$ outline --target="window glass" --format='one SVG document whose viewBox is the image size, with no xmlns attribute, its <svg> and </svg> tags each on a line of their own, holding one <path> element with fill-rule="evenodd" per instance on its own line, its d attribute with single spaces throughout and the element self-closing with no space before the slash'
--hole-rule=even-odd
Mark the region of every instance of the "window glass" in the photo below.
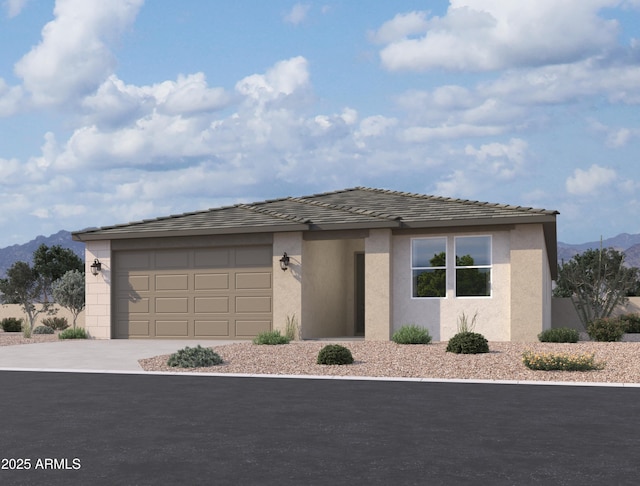
<svg viewBox="0 0 640 486">
<path fill-rule="evenodd" d="M 471 237 L 459 237 L 455 239 L 456 265 L 455 282 L 456 280 L 456 297 L 470 297 L 491 296 L 491 237 L 487 236 L 473 236 Z"/>
<path fill-rule="evenodd" d="M 446 297 L 446 238 L 425 238 L 412 240 L 412 293 L 413 297 Z"/>
</svg>

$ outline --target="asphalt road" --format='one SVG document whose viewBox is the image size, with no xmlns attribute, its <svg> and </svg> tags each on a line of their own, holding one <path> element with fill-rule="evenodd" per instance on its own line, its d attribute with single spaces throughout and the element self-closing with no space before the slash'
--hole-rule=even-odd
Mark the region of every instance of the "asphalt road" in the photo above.
<svg viewBox="0 0 640 486">
<path fill-rule="evenodd" d="M 640 389 L 636 388 L 332 380 L 32 372 L 0 371 L 0 484 L 5 485 L 321 485 L 415 485 L 461 484 L 630 485 L 640 483 Z"/>
</svg>

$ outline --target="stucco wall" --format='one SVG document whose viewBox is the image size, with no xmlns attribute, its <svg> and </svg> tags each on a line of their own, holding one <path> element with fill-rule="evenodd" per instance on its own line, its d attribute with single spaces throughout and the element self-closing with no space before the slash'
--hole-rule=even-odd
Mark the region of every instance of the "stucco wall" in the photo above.
<svg viewBox="0 0 640 486">
<path fill-rule="evenodd" d="M 302 326 L 302 273 L 303 269 L 302 244 L 302 232 L 292 232 L 290 233 L 274 233 L 273 238 L 273 326 L 273 330 L 280 330 L 283 335 L 286 329 L 287 317 L 297 319 L 298 325 Z M 280 267 L 280 261 L 285 251 L 290 259 L 289 268 L 284 272 Z"/>
<path fill-rule="evenodd" d="M 510 293 L 511 281 L 509 260 L 510 238 L 508 231 L 495 229 L 491 231 L 471 232 L 437 233 L 393 236 L 394 255 L 393 260 L 393 332 L 405 324 L 413 324 L 427 328 L 435 341 L 446 341 L 457 332 L 459 319 L 463 312 L 470 320 L 477 311 L 476 332 L 481 332 L 488 340 L 505 341 L 510 340 Z M 455 297 L 454 279 L 455 267 L 454 236 L 491 235 L 492 250 L 491 297 Z M 424 237 L 447 237 L 447 292 L 445 298 L 412 298 L 411 253 L 411 239 Z"/>
<path fill-rule="evenodd" d="M 86 243 L 85 255 L 86 293 L 85 327 L 91 337 L 97 339 L 111 339 L 111 245 L 111 241 L 91 241 Z M 101 272 L 96 276 L 91 274 L 90 266 L 96 257 L 101 263 Z"/>
<path fill-rule="evenodd" d="M 23 318 L 25 322 L 28 322 L 28 318 L 19 305 L 15 304 L 10 304 L 6 305 L 0 305 L 0 319 L 9 318 Z M 73 323 L 73 315 L 66 309 L 56 305 L 54 308 L 58 310 L 54 315 L 39 314 L 36 319 L 35 327 L 42 325 L 42 320 L 48 317 L 65 317 L 68 321 L 69 326 L 72 327 Z M 77 316 L 76 327 L 85 327 L 85 320 L 84 311 Z"/>
<path fill-rule="evenodd" d="M 302 298 L 302 312 L 304 324 L 304 338 L 311 338 L 347 336 L 354 334 L 354 313 L 353 309 L 354 289 L 354 278 L 353 274 L 354 258 L 354 253 L 357 249 L 362 248 L 362 242 L 350 239 L 303 241 Z"/>
<path fill-rule="evenodd" d="M 365 340 L 389 341 L 392 333 L 392 310 L 393 306 L 391 289 L 393 274 L 392 270 L 393 260 L 394 242 L 390 230 L 384 229 L 370 230 L 370 234 L 365 240 Z"/>
<path fill-rule="evenodd" d="M 542 225 L 533 224 L 531 225 L 517 225 L 511 233 L 511 249 L 510 253 L 511 269 L 511 341 L 536 341 L 539 333 L 546 327 L 550 327 L 550 307 L 551 289 L 548 281 L 550 275 L 548 262 L 544 248 L 545 244 Z"/>
</svg>

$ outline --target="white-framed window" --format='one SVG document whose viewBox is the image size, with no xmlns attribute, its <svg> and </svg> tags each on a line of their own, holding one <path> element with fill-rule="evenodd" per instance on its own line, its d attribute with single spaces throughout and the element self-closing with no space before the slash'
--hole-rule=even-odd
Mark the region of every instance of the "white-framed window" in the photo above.
<svg viewBox="0 0 640 486">
<path fill-rule="evenodd" d="M 411 240 L 411 260 L 412 282 L 412 297 L 417 298 L 441 298 L 446 297 L 446 269 L 447 237 L 431 237 L 429 238 L 417 238 Z"/>
<path fill-rule="evenodd" d="M 491 297 L 492 246 L 492 240 L 491 236 L 459 236 L 455 238 L 455 293 L 456 297 Z"/>
</svg>

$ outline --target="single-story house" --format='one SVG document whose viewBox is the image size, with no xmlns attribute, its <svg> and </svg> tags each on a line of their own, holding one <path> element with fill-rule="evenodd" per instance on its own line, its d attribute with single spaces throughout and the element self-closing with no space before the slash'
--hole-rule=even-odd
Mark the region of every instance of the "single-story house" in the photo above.
<svg viewBox="0 0 640 486">
<path fill-rule="evenodd" d="M 386 190 L 358 187 L 326 193 L 243 204 L 76 232 L 72 238 L 85 242 L 87 271 L 85 325 L 90 335 L 97 339 L 128 338 L 249 339 L 266 330 L 285 330 L 287 319 L 296 318 L 303 339 L 362 336 L 367 340 L 389 340 L 394 331 L 407 323 L 427 327 L 434 340 L 447 340 L 457 332 L 458 322 L 463 313 L 470 319 L 477 313 L 476 331 L 495 341 L 533 341 L 542 330 L 551 327 L 551 284 L 556 275 L 556 211 L 439 197 Z"/>
</svg>

